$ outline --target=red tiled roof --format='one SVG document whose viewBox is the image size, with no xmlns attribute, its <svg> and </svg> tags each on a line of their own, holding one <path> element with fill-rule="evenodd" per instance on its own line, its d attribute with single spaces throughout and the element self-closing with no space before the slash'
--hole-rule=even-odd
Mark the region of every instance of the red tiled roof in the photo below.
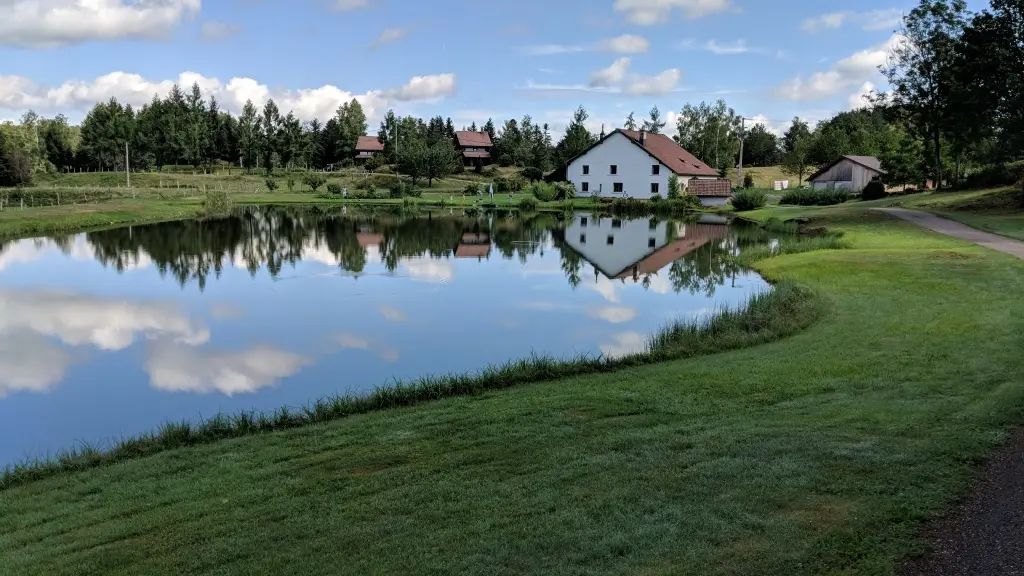
<svg viewBox="0 0 1024 576">
<path fill-rule="evenodd" d="M 374 233 L 357 233 L 357 241 L 360 247 L 378 246 L 384 243 L 384 239 L 383 235 Z"/>
<path fill-rule="evenodd" d="M 615 279 L 627 279 L 634 276 L 655 274 L 670 264 L 681 259 L 695 250 L 712 241 L 725 239 L 728 235 L 729 227 L 722 225 L 692 225 L 687 225 L 685 236 L 670 243 L 631 266 L 618 275 Z"/>
<path fill-rule="evenodd" d="M 459 147 L 484 148 L 489 148 L 494 146 L 489 135 L 487 132 L 456 131 L 456 136 Z"/>
<path fill-rule="evenodd" d="M 670 138 L 662 134 L 656 134 L 646 133 L 645 142 L 642 148 L 659 161 L 677 174 L 683 176 L 718 176 L 718 171 L 705 164 L 680 146 Z M 632 140 L 635 144 L 640 145 L 640 131 L 620 129 L 616 130 Z"/>
<path fill-rule="evenodd" d="M 356 151 L 384 151 L 384 146 L 377 136 L 359 136 L 356 145 Z"/>
<path fill-rule="evenodd" d="M 465 151 L 462 155 L 466 158 L 490 158 L 491 156 L 490 152 L 482 151 Z"/>
<path fill-rule="evenodd" d="M 690 195 L 709 197 L 728 197 L 732 196 L 732 182 L 727 179 L 691 179 L 687 186 L 687 191 Z"/>
</svg>

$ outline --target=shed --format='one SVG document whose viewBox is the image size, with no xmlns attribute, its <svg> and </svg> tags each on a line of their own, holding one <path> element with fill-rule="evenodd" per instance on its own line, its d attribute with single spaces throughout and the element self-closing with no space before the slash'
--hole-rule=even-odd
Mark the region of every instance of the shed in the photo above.
<svg viewBox="0 0 1024 576">
<path fill-rule="evenodd" d="M 881 162 L 874 156 L 853 156 L 847 155 L 840 158 L 811 175 L 808 179 L 813 189 L 817 190 L 831 188 L 848 190 L 852 192 L 860 192 L 870 182 L 886 173 L 881 168 Z"/>
<path fill-rule="evenodd" d="M 359 136 L 355 147 L 356 155 L 356 160 L 366 160 L 372 157 L 378 152 L 384 152 L 384 145 L 377 136 Z"/>
</svg>

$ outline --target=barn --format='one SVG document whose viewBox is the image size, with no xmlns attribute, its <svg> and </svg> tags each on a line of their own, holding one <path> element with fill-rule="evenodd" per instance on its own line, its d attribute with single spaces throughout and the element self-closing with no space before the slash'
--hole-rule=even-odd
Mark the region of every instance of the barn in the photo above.
<svg viewBox="0 0 1024 576">
<path fill-rule="evenodd" d="M 809 177 L 808 181 L 814 190 L 827 189 L 843 189 L 853 192 L 861 192 L 869 182 L 885 174 L 878 159 L 872 156 L 854 156 L 848 155 L 841 157 L 832 163 L 825 166 Z"/>
</svg>

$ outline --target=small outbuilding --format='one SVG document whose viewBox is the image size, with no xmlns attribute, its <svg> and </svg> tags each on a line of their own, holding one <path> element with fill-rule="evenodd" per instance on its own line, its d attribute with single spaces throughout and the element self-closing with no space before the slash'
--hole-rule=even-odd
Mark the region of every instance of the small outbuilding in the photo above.
<svg viewBox="0 0 1024 576">
<path fill-rule="evenodd" d="M 457 131 L 455 144 L 459 153 L 463 159 L 464 166 L 468 167 L 480 165 L 488 165 L 492 163 L 492 157 L 491 152 L 493 148 L 493 143 L 488 132 Z"/>
<path fill-rule="evenodd" d="M 379 140 L 378 136 L 359 136 L 357 140 L 355 151 L 356 151 L 356 161 L 365 161 L 372 157 L 376 154 L 384 151 L 384 144 Z"/>
<path fill-rule="evenodd" d="M 843 189 L 853 192 L 860 192 L 871 181 L 885 174 L 881 167 L 881 162 L 874 156 L 856 156 L 848 155 L 841 157 L 830 164 L 825 166 L 810 176 L 808 180 L 814 190 L 827 189 Z"/>
</svg>

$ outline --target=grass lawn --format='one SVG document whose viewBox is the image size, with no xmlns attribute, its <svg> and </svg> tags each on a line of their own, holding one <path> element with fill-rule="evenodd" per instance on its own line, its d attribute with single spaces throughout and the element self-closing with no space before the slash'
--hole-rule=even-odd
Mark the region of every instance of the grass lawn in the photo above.
<svg viewBox="0 0 1024 576">
<path fill-rule="evenodd" d="M 783 170 L 781 166 L 757 167 L 743 167 L 744 177 L 748 172 L 753 176 L 755 188 L 772 189 L 775 181 L 784 181 L 789 180 L 791 188 L 797 186 L 798 176 L 786 174 Z M 736 168 L 731 168 L 726 172 L 726 177 L 732 180 L 734 185 L 743 183 L 738 181 L 738 176 Z M 805 178 L 814 171 L 810 171 L 804 175 Z"/>
<path fill-rule="evenodd" d="M 1024 417 L 1024 319 L 1019 310 L 1024 261 L 921 230 L 887 216 L 847 205 L 801 211 L 846 234 L 852 249 L 788 255 L 759 263 L 769 278 L 789 277 L 818 291 L 827 302 L 826 317 L 793 338 L 739 351 L 521 387 L 359 416 L 322 425 L 192 447 L 0 491 L 0 572 L 7 574 L 362 574 L 427 573 L 440 574 L 889 574 L 902 556 L 919 548 L 917 531 L 966 487 L 973 466 Z M 752 214 L 759 218 L 796 210 L 772 208 Z"/>
</svg>

